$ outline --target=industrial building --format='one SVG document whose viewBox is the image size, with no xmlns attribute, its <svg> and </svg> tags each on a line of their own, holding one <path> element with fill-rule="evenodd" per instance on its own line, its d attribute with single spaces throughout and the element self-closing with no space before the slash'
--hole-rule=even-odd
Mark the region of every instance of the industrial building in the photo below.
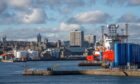
<svg viewBox="0 0 140 84">
<path fill-rule="evenodd" d="M 41 59 L 44 60 L 53 60 L 60 59 L 61 49 L 59 48 L 47 48 L 46 50 L 41 53 Z"/>
<path fill-rule="evenodd" d="M 37 51 L 28 49 L 27 51 L 25 50 L 20 50 L 16 51 L 18 50 L 14 50 L 14 55 L 16 60 L 21 61 L 34 60 L 39 60 L 40 59 L 39 54 L 39 52 Z"/>
<path fill-rule="evenodd" d="M 120 42 L 121 43 L 127 42 L 128 34 L 128 24 L 126 24 L 126 27 L 122 29 L 118 27 L 120 26 L 115 24 L 109 24 L 111 25 L 107 25 L 108 30 L 109 31 L 105 33 L 104 30 L 102 33 L 103 37 L 102 35 L 103 46 L 108 50 L 113 50 L 114 48 L 114 43 Z M 122 32 L 118 32 L 118 30 L 124 30 Z"/>
<path fill-rule="evenodd" d="M 106 32 L 102 31 L 102 36 L 103 34 L 102 39 L 103 47 L 105 47 L 105 52 L 104 50 L 102 56 L 102 60 L 104 63 L 108 63 L 108 64 L 111 68 L 128 69 L 135 69 L 140 68 L 140 46 L 139 44 L 129 43 L 128 42 L 128 24 L 125 24 L 125 27 L 123 29 L 118 26 L 120 25 L 113 24 L 109 24 L 111 25 L 107 25 L 108 31 L 108 33 L 104 33 Z M 118 31 L 121 30 L 121 32 Z"/>
<path fill-rule="evenodd" d="M 131 43 L 115 43 L 114 48 L 115 46 L 114 52 L 115 50 L 115 55 L 114 62 L 113 66 L 116 67 L 122 67 L 120 68 L 124 67 L 122 68 L 133 69 L 140 68 L 140 45 Z"/>
</svg>

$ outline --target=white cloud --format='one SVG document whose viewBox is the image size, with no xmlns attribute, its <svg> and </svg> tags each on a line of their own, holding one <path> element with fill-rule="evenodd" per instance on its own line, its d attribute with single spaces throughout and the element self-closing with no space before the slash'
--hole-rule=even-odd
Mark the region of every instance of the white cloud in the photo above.
<svg viewBox="0 0 140 84">
<path fill-rule="evenodd" d="M 77 29 L 80 29 L 82 27 L 80 25 L 76 24 L 68 24 L 63 22 L 61 23 L 60 24 L 60 31 L 69 31 Z"/>
<path fill-rule="evenodd" d="M 36 8 L 31 10 L 33 11 L 30 13 L 23 13 L 25 14 L 19 13 L 22 14 L 18 16 L 20 16 L 20 18 L 22 18 L 22 22 L 25 23 L 30 23 L 28 24 L 33 23 L 44 23 L 45 22 L 47 18 L 45 17 L 47 17 L 45 11 L 44 11 L 41 9 Z M 23 19 L 22 17 L 23 16 Z"/>
<path fill-rule="evenodd" d="M 70 22 L 75 23 L 86 23 L 90 24 L 99 23 L 105 23 L 110 19 L 111 19 L 110 15 L 108 15 L 108 14 L 98 10 L 94 11 L 91 11 L 78 14 L 72 18 L 68 21 L 68 22 L 72 23 Z"/>
<path fill-rule="evenodd" d="M 137 22 L 135 23 L 140 22 L 140 17 L 137 16 L 132 13 L 125 13 L 125 14 L 121 16 L 118 20 L 118 22 L 123 22 L 132 23 Z"/>
<path fill-rule="evenodd" d="M 7 0 L 7 1 L 9 5 L 14 7 L 17 8 L 27 8 L 31 6 L 32 4 L 32 0 Z"/>
</svg>

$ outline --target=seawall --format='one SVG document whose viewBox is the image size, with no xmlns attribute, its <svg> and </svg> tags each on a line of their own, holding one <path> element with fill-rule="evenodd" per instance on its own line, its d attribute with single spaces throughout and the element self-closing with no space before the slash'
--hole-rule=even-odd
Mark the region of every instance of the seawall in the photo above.
<svg viewBox="0 0 140 84">
<path fill-rule="evenodd" d="M 88 70 L 80 70 L 66 71 L 55 71 L 41 70 L 33 70 L 27 69 L 29 70 L 24 70 L 23 75 L 43 75 L 41 76 L 46 75 L 46 76 L 49 75 L 47 76 L 52 75 L 101 75 L 116 76 L 139 76 L 140 78 L 140 70 L 117 70 L 103 69 Z"/>
</svg>

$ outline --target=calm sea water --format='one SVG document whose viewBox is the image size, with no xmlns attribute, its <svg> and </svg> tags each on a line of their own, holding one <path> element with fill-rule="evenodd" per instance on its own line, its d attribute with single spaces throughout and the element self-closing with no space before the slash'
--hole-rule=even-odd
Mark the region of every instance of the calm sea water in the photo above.
<svg viewBox="0 0 140 84">
<path fill-rule="evenodd" d="M 0 63 L 0 84 L 140 84 L 140 77 L 122 77 L 106 76 L 102 76 L 84 75 L 70 75 L 52 76 L 24 76 L 23 77 L 22 72 L 26 65 L 27 66 L 31 68 L 40 69 L 46 69 L 48 67 L 55 67 L 55 70 L 76 70 L 87 69 L 91 69 L 100 68 L 98 67 L 79 67 L 77 66 L 80 61 L 42 61 L 38 62 L 28 62 L 24 63 L 20 62 L 21 63 Z"/>
</svg>

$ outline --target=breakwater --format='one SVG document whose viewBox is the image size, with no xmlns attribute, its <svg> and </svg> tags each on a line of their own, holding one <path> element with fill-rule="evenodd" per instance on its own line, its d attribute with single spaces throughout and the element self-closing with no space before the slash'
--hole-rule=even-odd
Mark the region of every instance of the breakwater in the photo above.
<svg viewBox="0 0 140 84">
<path fill-rule="evenodd" d="M 28 70 L 24 70 L 23 75 L 40 75 L 44 76 L 55 75 L 101 75 L 116 76 L 139 76 L 140 78 L 140 70 L 117 70 L 103 69 L 88 70 L 79 70 L 67 71 L 69 70 L 65 71 L 56 71 L 42 70 L 36 70 L 26 69 Z"/>
</svg>

